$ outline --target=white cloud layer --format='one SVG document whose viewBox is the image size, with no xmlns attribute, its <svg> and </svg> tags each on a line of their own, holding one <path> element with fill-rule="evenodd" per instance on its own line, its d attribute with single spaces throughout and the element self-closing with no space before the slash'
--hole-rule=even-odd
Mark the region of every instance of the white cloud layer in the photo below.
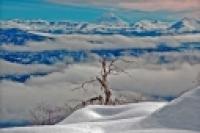
<svg viewBox="0 0 200 133">
<path fill-rule="evenodd" d="M 1 49 L 13 51 L 33 51 L 54 50 L 62 49 L 75 50 L 81 50 L 102 49 L 106 49 L 127 48 L 133 48 L 137 47 L 141 48 L 150 47 L 156 47 L 158 44 L 163 43 L 173 47 L 178 46 L 183 42 L 200 42 L 200 36 L 199 34 L 187 35 L 180 35 L 168 36 L 148 37 L 129 37 L 118 35 L 107 36 L 95 35 L 82 35 L 76 34 L 78 35 L 65 35 L 55 36 L 56 40 L 52 41 L 36 42 L 29 42 L 24 46 L 4 45 L 0 47 Z M 97 43 L 92 43 L 92 42 L 96 42 Z"/>
<path fill-rule="evenodd" d="M 1 77 L 3 75 L 7 75 L 22 74 L 38 73 L 42 72 L 40 73 L 47 73 L 52 72 L 59 71 L 59 68 L 55 66 L 51 66 L 39 64 L 25 65 L 14 63 L 13 63 L 0 59 L 0 73 Z"/>
<path fill-rule="evenodd" d="M 98 84 L 89 85 L 87 90 L 88 94 L 81 90 L 71 91 L 75 88 L 80 85 L 79 84 L 88 79 L 95 76 L 100 71 L 99 66 L 95 63 L 90 64 L 75 64 L 59 72 L 54 72 L 46 76 L 42 77 L 33 77 L 23 84 L 9 81 L 2 81 L 0 84 L 1 110 L 0 117 L 1 119 L 22 118 L 30 118 L 29 110 L 41 103 L 49 104 L 51 107 L 62 105 L 66 103 L 71 104 L 79 102 L 84 99 L 88 98 L 99 93 L 99 88 Z M 147 66 L 143 67 L 138 67 L 133 65 L 124 66 L 119 62 L 118 66 L 122 66 L 127 68 L 126 70 L 130 73 L 131 77 L 124 74 L 117 76 L 111 76 L 109 82 L 110 80 L 110 85 L 113 90 L 121 93 L 126 95 L 128 97 L 132 97 L 134 92 L 142 93 L 150 95 L 169 96 L 175 96 L 188 89 L 194 88 L 197 84 L 197 79 L 200 65 L 190 65 L 186 63 L 182 64 L 177 68 L 173 68 L 173 69 L 169 66 L 162 66 L 152 67 L 152 65 Z"/>
</svg>

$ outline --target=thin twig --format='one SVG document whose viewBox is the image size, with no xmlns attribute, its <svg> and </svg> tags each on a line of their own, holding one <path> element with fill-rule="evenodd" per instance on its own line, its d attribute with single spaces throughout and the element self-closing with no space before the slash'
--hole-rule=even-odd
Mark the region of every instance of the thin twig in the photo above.
<svg viewBox="0 0 200 133">
<path fill-rule="evenodd" d="M 96 82 L 96 79 L 91 79 L 93 80 L 89 80 L 82 83 L 81 86 L 77 87 L 71 90 L 74 91 L 78 89 L 82 89 L 81 88 L 85 90 L 86 91 L 88 90 L 85 89 L 85 85 L 95 82 Z"/>
</svg>

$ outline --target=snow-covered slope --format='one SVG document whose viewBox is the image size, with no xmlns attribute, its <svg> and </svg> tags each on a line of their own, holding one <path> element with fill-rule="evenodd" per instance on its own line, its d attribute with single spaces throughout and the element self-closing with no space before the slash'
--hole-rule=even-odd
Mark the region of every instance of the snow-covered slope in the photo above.
<svg viewBox="0 0 200 133">
<path fill-rule="evenodd" d="M 168 26 L 168 23 L 158 21 L 154 21 L 145 20 L 137 22 L 136 23 L 131 26 L 133 26 L 135 30 L 140 31 L 146 31 L 161 30 L 166 30 Z"/>
<path fill-rule="evenodd" d="M 55 133 L 64 133 L 68 132 L 73 133 L 123 133 L 184 133 L 198 133 L 200 130 L 200 113 L 199 115 L 200 107 L 200 87 L 189 91 L 179 98 L 166 105 L 166 103 L 138 103 L 126 105 L 122 105 L 113 107 L 109 106 L 89 106 L 84 109 L 79 110 L 70 116 L 60 123 L 58 123 L 62 125 L 49 126 L 31 127 L 20 128 L 2 129 L 2 133 Z"/>
<path fill-rule="evenodd" d="M 159 110 L 154 113 L 149 117 L 141 122 L 143 126 L 144 125 L 147 127 L 158 127 L 163 128 L 161 127 L 174 128 L 191 130 L 195 130 L 200 132 L 200 103 L 200 87 L 198 87 L 198 88 L 186 93 L 182 96 L 176 99 L 163 108 Z"/>
<path fill-rule="evenodd" d="M 9 129 L 5 129 L 1 130 L 1 133 L 200 133 L 198 132 L 186 130 L 170 129 L 158 129 L 140 130 L 128 130 L 130 129 L 125 130 L 111 131 L 113 130 L 107 131 L 107 132 L 102 129 L 95 126 L 93 127 L 85 126 L 78 126 L 74 125 L 68 126 L 59 125 L 55 126 L 51 126 L 35 127 L 15 128 Z"/>
</svg>

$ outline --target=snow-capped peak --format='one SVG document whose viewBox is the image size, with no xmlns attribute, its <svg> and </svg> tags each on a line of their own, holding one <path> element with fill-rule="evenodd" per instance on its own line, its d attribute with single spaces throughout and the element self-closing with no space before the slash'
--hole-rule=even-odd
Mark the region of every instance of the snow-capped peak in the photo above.
<svg viewBox="0 0 200 133">
<path fill-rule="evenodd" d="M 119 26 L 128 26 L 128 23 L 123 20 L 119 17 L 114 14 L 115 13 L 110 12 L 108 13 L 107 13 L 102 16 L 98 19 L 97 18 L 97 23 L 102 25 L 106 25 Z"/>
<path fill-rule="evenodd" d="M 183 18 L 183 19 L 179 21 L 172 24 L 169 29 L 173 31 L 180 32 L 187 32 L 185 31 L 189 32 L 194 31 L 199 31 L 200 29 L 200 20 L 192 18 L 193 19 L 189 18 Z"/>
</svg>

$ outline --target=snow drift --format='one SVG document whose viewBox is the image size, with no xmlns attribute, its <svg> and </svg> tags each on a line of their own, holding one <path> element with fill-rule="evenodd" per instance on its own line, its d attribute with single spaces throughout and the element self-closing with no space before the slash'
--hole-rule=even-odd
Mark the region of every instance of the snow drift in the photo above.
<svg viewBox="0 0 200 133">
<path fill-rule="evenodd" d="M 66 132 L 75 133 L 90 133 L 88 132 L 97 133 L 107 133 L 124 132 L 128 133 L 132 132 L 137 133 L 164 133 L 168 132 L 173 133 L 196 133 L 200 131 L 200 113 L 199 115 L 200 107 L 200 87 L 192 90 L 168 104 L 164 103 L 153 102 L 143 103 L 136 103 L 127 105 L 111 106 L 89 106 L 83 109 L 77 111 L 73 114 L 60 123 L 58 123 L 63 125 L 34 127 L 16 128 L 6 129 L 2 129 L 2 133 L 10 133 L 14 132 L 25 133 L 46 133 L 44 132 L 53 133 L 62 133 Z"/>
</svg>

